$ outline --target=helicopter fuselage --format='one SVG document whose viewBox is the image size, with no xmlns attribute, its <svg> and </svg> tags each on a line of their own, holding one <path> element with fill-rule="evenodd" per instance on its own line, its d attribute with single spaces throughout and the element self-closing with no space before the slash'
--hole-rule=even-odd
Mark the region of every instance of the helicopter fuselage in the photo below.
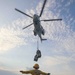
<svg viewBox="0 0 75 75">
<path fill-rule="evenodd" d="M 38 15 L 36 14 L 35 13 L 33 18 L 34 28 L 34 34 L 35 36 L 38 35 L 42 41 L 41 33 L 43 36 L 45 33 L 45 32 L 42 26 L 41 25 L 40 19 Z"/>
</svg>

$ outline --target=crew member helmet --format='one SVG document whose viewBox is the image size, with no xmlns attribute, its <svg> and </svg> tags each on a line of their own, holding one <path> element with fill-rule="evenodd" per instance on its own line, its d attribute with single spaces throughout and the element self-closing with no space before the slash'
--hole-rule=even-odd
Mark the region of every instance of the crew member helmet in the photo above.
<svg viewBox="0 0 75 75">
<path fill-rule="evenodd" d="M 38 69 L 39 69 L 39 65 L 37 64 L 36 63 L 33 67 L 33 68 Z"/>
</svg>

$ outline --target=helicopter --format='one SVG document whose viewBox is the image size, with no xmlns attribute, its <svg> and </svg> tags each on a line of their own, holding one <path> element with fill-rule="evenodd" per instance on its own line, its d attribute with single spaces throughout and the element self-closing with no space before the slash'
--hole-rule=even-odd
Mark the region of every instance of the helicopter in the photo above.
<svg viewBox="0 0 75 75">
<path fill-rule="evenodd" d="M 17 11 L 31 18 L 32 20 L 33 18 L 33 23 L 30 24 L 23 28 L 24 29 L 25 29 L 33 25 L 34 25 L 34 30 L 33 31 L 35 36 L 38 35 L 39 36 L 41 41 L 46 40 L 48 39 L 43 39 L 42 36 L 43 35 L 45 34 L 45 31 L 41 24 L 41 21 L 47 22 L 48 21 L 61 21 L 63 19 L 50 19 L 44 20 L 40 20 L 41 15 L 42 16 L 45 6 L 47 2 L 47 0 L 44 0 L 41 11 L 39 15 L 35 14 L 34 13 L 33 17 L 28 14 L 27 14 L 16 8 L 14 9 Z"/>
</svg>

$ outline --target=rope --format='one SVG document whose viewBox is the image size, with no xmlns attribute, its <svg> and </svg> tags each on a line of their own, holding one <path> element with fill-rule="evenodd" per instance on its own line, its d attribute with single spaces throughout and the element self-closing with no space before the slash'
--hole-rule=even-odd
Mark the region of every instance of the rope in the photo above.
<svg viewBox="0 0 75 75">
<path fill-rule="evenodd" d="M 39 48 L 39 37 L 37 37 L 37 51 Z"/>
</svg>

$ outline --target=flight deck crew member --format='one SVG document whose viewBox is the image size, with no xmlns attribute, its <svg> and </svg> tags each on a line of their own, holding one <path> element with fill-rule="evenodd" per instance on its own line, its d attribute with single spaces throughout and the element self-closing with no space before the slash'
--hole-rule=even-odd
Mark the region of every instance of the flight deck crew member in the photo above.
<svg viewBox="0 0 75 75">
<path fill-rule="evenodd" d="M 36 63 L 33 67 L 34 69 L 33 70 L 25 71 L 19 71 L 23 74 L 27 74 L 38 75 L 42 75 L 40 74 L 45 75 L 50 75 L 50 73 L 46 73 L 40 70 L 37 69 L 39 69 L 39 65 L 37 64 Z"/>
</svg>

